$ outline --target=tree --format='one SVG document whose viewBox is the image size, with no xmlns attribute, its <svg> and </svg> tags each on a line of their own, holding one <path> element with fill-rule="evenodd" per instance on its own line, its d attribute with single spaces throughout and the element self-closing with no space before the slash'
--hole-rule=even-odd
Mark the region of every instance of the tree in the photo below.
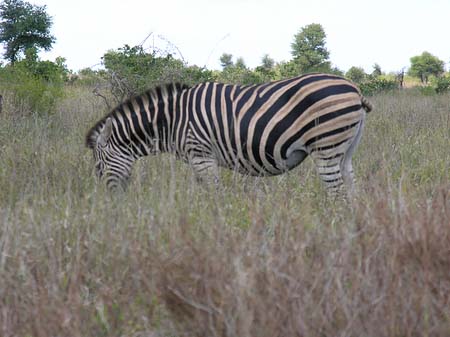
<svg viewBox="0 0 450 337">
<path fill-rule="evenodd" d="M 244 61 L 243 57 L 238 57 L 236 60 L 235 65 L 237 68 L 246 69 L 247 67 L 245 63 L 245 59 Z"/>
<path fill-rule="evenodd" d="M 21 53 L 25 53 L 27 49 L 33 48 L 38 49 L 50 50 L 56 38 L 50 34 L 50 30 L 52 23 L 52 18 L 46 12 L 46 6 L 39 6 L 28 3 L 21 0 L 3 0 L 0 5 L 0 42 L 5 44 L 4 58 L 14 64 L 19 58 Z"/>
<path fill-rule="evenodd" d="M 367 75 L 364 70 L 363 68 L 353 66 L 346 72 L 345 77 L 346 77 L 355 83 L 359 84 L 363 82 L 367 77 Z"/>
<path fill-rule="evenodd" d="M 276 76 L 275 71 L 275 60 L 271 58 L 268 54 L 266 54 L 262 57 L 261 61 L 261 65 L 257 66 L 254 71 L 255 74 L 260 78 L 259 82 L 268 82 L 275 79 Z"/>
<path fill-rule="evenodd" d="M 377 77 L 381 76 L 383 74 L 381 68 L 381 66 L 377 63 L 376 62 L 373 66 L 373 70 L 371 74 L 371 76 L 376 78 Z"/>
<path fill-rule="evenodd" d="M 232 58 L 233 58 L 232 54 L 224 53 L 220 56 L 220 61 L 221 65 L 223 68 L 224 69 L 233 65 L 233 63 Z"/>
<path fill-rule="evenodd" d="M 266 71 L 269 71 L 273 69 L 275 64 L 274 58 L 273 60 L 268 54 L 266 54 L 262 57 L 261 61 L 261 65 L 260 67 Z"/>
<path fill-rule="evenodd" d="M 330 68 L 329 57 L 329 53 L 325 46 L 326 33 L 320 24 L 311 24 L 304 27 L 294 36 L 294 40 L 291 46 L 291 52 L 294 62 L 297 66 L 299 71 L 303 73 L 310 71 L 322 71 Z"/>
<path fill-rule="evenodd" d="M 428 83 L 429 76 L 433 75 L 437 76 L 441 75 L 444 71 L 444 62 L 435 56 L 428 52 L 424 51 L 421 55 L 415 56 L 410 58 L 411 66 L 408 72 L 409 75 L 420 78 L 422 83 L 424 84 Z"/>
</svg>

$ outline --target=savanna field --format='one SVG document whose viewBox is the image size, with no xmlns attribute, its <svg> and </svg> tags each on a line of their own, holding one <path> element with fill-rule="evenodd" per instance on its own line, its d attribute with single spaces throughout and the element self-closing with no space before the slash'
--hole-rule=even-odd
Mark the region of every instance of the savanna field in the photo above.
<svg viewBox="0 0 450 337">
<path fill-rule="evenodd" d="M 92 152 L 85 147 L 85 134 L 108 110 L 102 99 L 93 95 L 91 87 L 67 86 L 54 114 L 24 114 L 5 97 L 3 111 L 0 115 L 0 336 L 74 336 L 174 336 L 371 336 L 375 337 L 450 336 L 450 94 L 426 96 L 413 89 L 375 95 L 369 98 L 375 108 L 368 116 L 362 141 L 353 160 L 359 191 L 356 200 L 347 202 L 329 201 L 309 159 L 286 175 L 271 178 L 244 177 L 227 170 L 220 171 L 222 179 L 218 190 L 197 184 L 189 167 L 167 155 L 148 157 L 136 164 L 128 191 L 114 196 L 94 179 Z"/>
</svg>

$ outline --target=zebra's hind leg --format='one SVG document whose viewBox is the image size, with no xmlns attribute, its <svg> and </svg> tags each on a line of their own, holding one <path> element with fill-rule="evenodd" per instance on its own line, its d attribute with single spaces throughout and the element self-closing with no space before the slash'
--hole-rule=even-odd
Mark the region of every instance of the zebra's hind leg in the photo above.
<svg viewBox="0 0 450 337">
<path fill-rule="evenodd" d="M 340 154 L 329 156 L 327 154 L 319 152 L 314 152 L 310 154 L 314 161 L 319 176 L 323 183 L 328 194 L 331 198 L 335 198 L 341 194 L 342 192 L 344 180 L 341 169 L 341 162 L 344 154 Z"/>
<path fill-rule="evenodd" d="M 347 197 L 353 196 L 355 191 L 353 170 L 352 163 L 352 157 L 360 141 L 364 125 L 364 117 L 358 124 L 346 132 L 346 137 L 351 136 L 336 146 L 328 145 L 321 148 L 312 150 L 311 155 L 317 168 L 318 173 L 330 196 L 336 196 L 344 193 L 344 186 L 347 193 Z"/>
<path fill-rule="evenodd" d="M 353 197 L 355 193 L 355 181 L 352 164 L 352 157 L 357 147 L 360 142 L 364 127 L 365 119 L 365 114 L 363 114 L 363 117 L 360 122 L 355 128 L 357 128 L 354 136 L 349 146 L 342 159 L 341 166 L 341 170 L 344 182 L 349 195 Z"/>
</svg>

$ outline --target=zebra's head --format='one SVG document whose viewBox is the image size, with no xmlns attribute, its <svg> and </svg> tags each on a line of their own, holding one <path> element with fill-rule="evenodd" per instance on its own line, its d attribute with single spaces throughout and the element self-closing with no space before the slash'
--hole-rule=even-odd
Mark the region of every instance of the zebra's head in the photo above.
<svg viewBox="0 0 450 337">
<path fill-rule="evenodd" d="M 127 187 L 127 182 L 130 176 L 131 166 L 134 160 L 128 151 L 126 151 L 118 146 L 116 146 L 112 136 L 114 127 L 111 116 L 102 121 L 101 121 L 88 132 L 86 139 L 86 143 L 87 147 L 92 149 L 95 163 L 95 174 L 99 180 L 105 180 L 108 188 L 111 190 L 123 190 Z"/>
</svg>

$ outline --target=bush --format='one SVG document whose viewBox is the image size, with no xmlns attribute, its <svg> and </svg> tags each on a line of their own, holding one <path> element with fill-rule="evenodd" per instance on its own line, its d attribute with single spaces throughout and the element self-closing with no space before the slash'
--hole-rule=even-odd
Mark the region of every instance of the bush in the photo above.
<svg viewBox="0 0 450 337">
<path fill-rule="evenodd" d="M 391 91 L 397 89 L 398 89 L 399 85 L 398 85 L 397 81 L 389 79 L 378 77 L 379 78 L 374 78 L 360 84 L 360 88 L 363 94 L 368 96 L 373 95 L 377 93 Z"/>
<path fill-rule="evenodd" d="M 40 114 L 47 113 L 52 113 L 58 100 L 63 96 L 63 87 L 64 81 L 67 77 L 67 70 L 59 64 L 48 61 L 39 61 L 26 59 L 0 69 L 0 89 L 4 96 L 8 97 L 14 107 L 19 108 L 23 112 L 28 111 Z"/>
<path fill-rule="evenodd" d="M 85 68 L 80 70 L 76 73 L 71 75 L 68 81 L 71 84 L 75 84 L 80 86 L 84 86 L 91 87 L 96 85 L 104 79 L 105 75 L 105 71 L 103 70 L 98 71 L 90 68 Z"/>
<path fill-rule="evenodd" d="M 244 66 L 232 65 L 231 66 L 224 68 L 223 71 L 218 74 L 217 79 L 220 82 L 233 84 L 246 85 L 250 85 L 263 82 L 263 78 L 261 74 L 255 71 L 253 71 Z"/>
<path fill-rule="evenodd" d="M 355 83 L 360 84 L 367 80 L 368 76 L 365 72 L 363 68 L 359 67 L 352 67 L 346 72 L 345 77 L 349 79 Z"/>
<path fill-rule="evenodd" d="M 421 85 L 423 86 L 418 85 L 415 89 L 417 91 L 421 94 L 425 96 L 433 96 L 437 94 L 443 94 L 449 91 L 450 91 L 450 77 L 446 76 L 440 76 L 438 77 L 432 77 L 430 81 L 429 81 L 427 85 Z"/>
<path fill-rule="evenodd" d="M 159 85 L 172 82 L 179 82 L 187 84 L 192 84 L 201 82 L 214 80 L 214 72 L 197 66 L 188 66 L 181 60 L 175 58 L 168 52 L 161 51 L 149 53 L 145 51 L 142 46 L 136 46 L 132 47 L 126 45 L 118 50 L 108 51 L 103 57 L 103 61 L 106 71 L 105 75 L 110 84 L 110 88 L 112 95 L 116 98 L 117 102 L 121 102 L 126 98 L 134 95 L 139 94 L 149 88 Z"/>
<path fill-rule="evenodd" d="M 425 96 L 432 96 L 436 94 L 436 90 L 433 86 L 429 85 L 425 86 L 422 86 L 418 87 L 420 93 Z"/>
<path fill-rule="evenodd" d="M 440 94 L 446 92 L 450 90 L 450 77 L 448 76 L 445 76 L 441 77 L 437 77 L 434 84 L 435 89 L 436 93 Z"/>
</svg>

